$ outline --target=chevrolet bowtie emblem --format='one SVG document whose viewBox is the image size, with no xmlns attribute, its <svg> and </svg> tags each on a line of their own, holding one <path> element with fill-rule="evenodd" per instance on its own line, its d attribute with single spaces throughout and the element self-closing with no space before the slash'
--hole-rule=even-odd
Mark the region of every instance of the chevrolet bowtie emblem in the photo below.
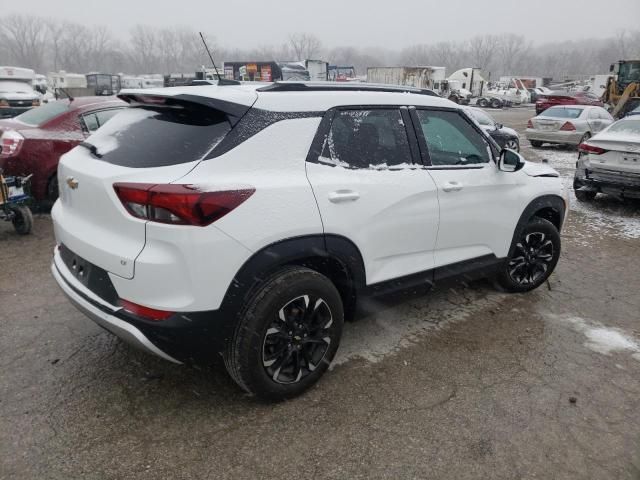
<svg viewBox="0 0 640 480">
<path fill-rule="evenodd" d="M 67 177 L 66 182 L 70 189 L 77 189 L 79 185 L 79 183 L 75 178 L 70 176 L 71 177 Z"/>
</svg>

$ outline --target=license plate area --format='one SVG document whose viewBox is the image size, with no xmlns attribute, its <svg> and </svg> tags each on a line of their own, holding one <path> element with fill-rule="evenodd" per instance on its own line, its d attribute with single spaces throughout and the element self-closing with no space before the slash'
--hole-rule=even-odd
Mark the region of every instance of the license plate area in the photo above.
<svg viewBox="0 0 640 480">
<path fill-rule="evenodd" d="M 119 297 L 107 272 L 99 267 L 86 260 L 73 252 L 64 245 L 60 245 L 59 249 L 61 258 L 63 262 L 71 273 L 78 281 L 92 292 L 104 300 L 112 305 L 118 305 L 119 301 Z"/>
<path fill-rule="evenodd" d="M 639 154 L 625 153 L 627 154 L 623 154 L 622 160 L 624 164 L 639 165 L 640 165 L 640 154 Z"/>
</svg>

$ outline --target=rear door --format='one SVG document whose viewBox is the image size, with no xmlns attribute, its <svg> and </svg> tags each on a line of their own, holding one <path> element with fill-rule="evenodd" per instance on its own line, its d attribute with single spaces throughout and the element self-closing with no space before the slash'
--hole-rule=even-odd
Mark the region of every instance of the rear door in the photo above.
<svg viewBox="0 0 640 480">
<path fill-rule="evenodd" d="M 437 184 L 440 208 L 440 221 L 435 253 L 435 266 L 439 267 L 488 255 L 503 257 L 507 254 L 515 226 L 521 212 L 518 189 L 518 175 L 498 171 L 489 142 L 475 125 L 457 109 L 430 109 L 417 107 L 412 113 L 422 149 L 427 153 L 428 172 Z"/>
<path fill-rule="evenodd" d="M 133 217 L 125 208 L 114 190 L 114 183 L 141 183 L 149 186 L 170 183 L 185 175 L 224 138 L 231 128 L 229 116 L 223 111 L 186 102 L 174 102 L 165 106 L 160 99 L 153 104 L 124 109 L 84 142 L 63 157 L 58 168 L 60 197 L 52 212 L 57 241 L 64 244 L 74 253 L 110 272 L 125 278 L 134 277 L 134 261 L 145 245 L 145 220 Z"/>
<path fill-rule="evenodd" d="M 408 137 L 406 125 L 411 123 L 406 109 L 395 107 L 361 107 L 340 109 L 327 114 L 317 138 L 322 139 L 307 158 L 307 174 L 317 201 L 326 234 L 343 236 L 354 242 L 363 256 L 368 285 L 431 269 L 434 264 L 433 251 L 436 242 L 439 212 L 436 186 L 426 170 L 415 162 L 419 158 L 414 136 Z"/>
</svg>

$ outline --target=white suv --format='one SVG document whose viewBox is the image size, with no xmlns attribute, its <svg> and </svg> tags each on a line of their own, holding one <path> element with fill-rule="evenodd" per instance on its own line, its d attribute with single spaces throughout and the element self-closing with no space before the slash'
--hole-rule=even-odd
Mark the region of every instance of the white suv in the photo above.
<svg viewBox="0 0 640 480">
<path fill-rule="evenodd" d="M 325 82 L 203 86 L 124 92 L 119 96 L 131 104 L 85 142 L 64 156 L 59 166 L 60 196 L 52 211 L 57 243 L 52 268 L 53 276 L 74 304 L 98 324 L 129 342 L 173 362 L 207 362 L 221 355 L 230 374 L 243 389 L 265 399 L 281 399 L 301 393 L 325 372 L 338 347 L 344 319 L 353 313 L 358 298 L 432 283 L 451 274 L 494 276 L 504 289 L 520 293 L 538 287 L 552 272 L 560 256 L 560 233 L 568 203 L 557 173 L 547 165 L 526 163 L 518 153 L 500 149 L 456 104 L 421 90 L 362 84 L 334 84 Z"/>
</svg>

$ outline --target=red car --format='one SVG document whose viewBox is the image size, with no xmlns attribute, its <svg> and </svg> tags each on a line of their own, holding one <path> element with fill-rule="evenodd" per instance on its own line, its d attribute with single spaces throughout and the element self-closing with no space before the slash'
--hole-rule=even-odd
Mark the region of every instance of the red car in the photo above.
<svg viewBox="0 0 640 480">
<path fill-rule="evenodd" d="M 56 175 L 59 157 L 83 141 L 127 104 L 114 97 L 83 97 L 70 100 L 68 99 L 53 101 L 28 111 L 12 119 L 0 120 L 0 166 L 6 175 L 24 175 L 33 174 L 31 182 L 31 192 L 36 201 L 43 204 L 52 204 L 58 196 L 57 177 Z"/>
<path fill-rule="evenodd" d="M 604 105 L 600 98 L 595 94 L 588 92 L 553 92 L 546 95 L 540 95 L 536 103 L 536 114 L 538 115 L 550 107 L 560 105 L 584 105 L 599 106 L 603 107 Z"/>
</svg>

